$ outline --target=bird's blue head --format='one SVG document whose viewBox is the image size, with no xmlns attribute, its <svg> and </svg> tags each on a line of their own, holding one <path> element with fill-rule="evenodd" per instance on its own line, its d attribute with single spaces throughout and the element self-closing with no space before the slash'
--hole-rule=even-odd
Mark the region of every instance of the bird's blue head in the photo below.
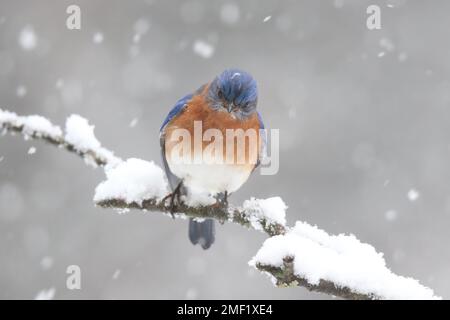
<svg viewBox="0 0 450 320">
<path fill-rule="evenodd" d="M 215 78 L 210 85 L 208 90 L 207 97 L 210 105 L 212 109 L 229 112 L 233 116 L 239 119 L 243 119 L 247 118 L 256 112 L 257 98 L 257 83 L 249 73 L 236 69 L 227 69 Z"/>
</svg>

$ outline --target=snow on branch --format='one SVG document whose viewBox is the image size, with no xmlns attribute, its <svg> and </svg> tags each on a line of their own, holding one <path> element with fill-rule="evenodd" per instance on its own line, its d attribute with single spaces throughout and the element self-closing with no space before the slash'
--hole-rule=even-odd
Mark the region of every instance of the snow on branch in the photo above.
<svg viewBox="0 0 450 320">
<path fill-rule="evenodd" d="M 279 286 L 303 286 L 310 290 L 351 299 L 437 299 L 432 290 L 421 285 L 417 280 L 396 275 L 386 267 L 386 263 L 382 254 L 377 252 L 370 244 L 361 243 L 354 235 L 330 235 L 314 226 L 298 221 L 295 226 L 284 235 L 275 236 L 266 240 L 263 245 L 249 264 L 259 270 L 270 274 L 275 284 Z"/>
<path fill-rule="evenodd" d="M 166 213 L 168 216 L 172 216 L 169 203 L 161 201 L 169 192 L 166 179 L 163 170 L 152 162 L 131 158 L 106 171 L 107 179 L 97 186 L 94 198 L 94 202 L 100 207 L 118 209 L 122 211 L 133 209 Z M 246 227 L 265 232 L 270 236 L 284 234 L 286 229 L 285 222 L 285 205 L 279 197 L 264 199 L 252 199 L 245 201 L 242 207 L 231 207 L 225 208 L 214 205 L 210 198 L 197 195 L 191 195 L 183 198 L 183 203 L 177 205 L 176 210 L 172 217 L 201 219 L 208 218 L 213 218 L 223 223 L 227 221 L 237 223 Z"/>
<path fill-rule="evenodd" d="M 94 126 L 89 125 L 87 120 L 77 115 L 73 115 L 68 118 L 66 122 L 65 135 L 59 126 L 54 125 L 47 119 L 39 115 L 23 116 L 19 116 L 15 113 L 0 109 L 0 132 L 20 133 L 27 139 L 41 139 L 49 143 L 75 153 L 82 157 L 87 163 L 93 166 L 103 166 L 107 164 L 116 164 L 120 162 L 120 158 L 115 157 L 112 152 L 102 147 L 100 143 L 93 134 Z"/>
<path fill-rule="evenodd" d="M 162 200 L 169 192 L 164 171 L 153 162 L 133 158 L 123 161 L 101 145 L 94 135 L 93 129 L 83 117 L 71 115 L 66 122 L 65 135 L 60 128 L 41 116 L 21 116 L 0 109 L 0 128 L 3 132 L 20 133 L 27 138 L 40 139 L 80 155 L 88 164 L 105 167 L 106 180 L 100 183 L 95 190 L 94 203 L 101 207 L 115 209 L 122 212 L 132 209 L 164 213 L 175 218 L 216 219 L 222 223 L 231 222 L 266 233 L 270 236 L 248 264 L 270 276 L 274 284 L 281 287 L 292 286 L 302 286 L 309 290 L 347 299 L 439 299 L 432 290 L 420 284 L 417 280 L 396 275 L 388 269 L 382 254 L 377 252 L 372 246 L 362 243 L 353 235 L 329 235 L 324 231 L 303 222 L 297 222 L 293 228 L 287 227 L 285 214 L 287 207 L 279 196 L 266 199 L 251 199 L 244 202 L 242 206 L 225 208 L 215 205 L 215 201 L 210 196 L 191 194 L 184 197 L 182 203 L 176 206 L 176 212 L 172 216 L 170 205 Z"/>
</svg>

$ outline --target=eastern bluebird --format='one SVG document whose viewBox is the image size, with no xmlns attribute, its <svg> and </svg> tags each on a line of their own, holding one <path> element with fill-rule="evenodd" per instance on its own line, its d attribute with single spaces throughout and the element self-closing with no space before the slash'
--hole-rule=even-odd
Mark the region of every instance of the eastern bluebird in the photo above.
<svg viewBox="0 0 450 320">
<path fill-rule="evenodd" d="M 246 72 L 235 69 L 228 69 L 223 72 L 212 81 L 202 86 L 192 94 L 188 94 L 177 102 L 164 121 L 160 129 L 160 140 L 162 157 L 166 174 L 172 191 L 170 195 L 172 209 L 173 211 L 175 198 L 179 200 L 181 194 L 185 194 L 192 190 L 200 190 L 214 196 L 218 205 L 227 205 L 227 199 L 229 195 L 239 189 L 246 181 L 254 169 L 258 166 L 262 151 L 265 147 L 265 139 L 260 133 L 260 129 L 265 129 L 260 114 L 256 111 L 257 101 L 257 87 L 256 82 L 251 75 Z M 223 157 L 211 158 L 206 161 L 203 157 L 200 162 L 192 163 L 180 163 L 174 160 L 174 156 L 171 152 L 177 139 L 173 138 L 176 129 L 186 129 L 191 135 L 195 133 L 194 122 L 201 121 L 202 136 L 208 129 L 214 129 L 225 137 L 228 130 L 243 129 L 244 133 L 249 129 L 256 131 L 256 161 L 250 157 L 252 143 L 235 143 L 231 152 L 234 157 L 231 162 L 225 162 Z M 200 222 L 189 219 L 189 238 L 194 245 L 198 243 L 205 249 L 209 248 L 215 240 L 214 220 L 210 219 Z M 238 162 L 235 157 L 239 151 L 244 155 L 243 161 Z M 220 155 L 226 156 L 226 146 Z M 206 146 L 206 142 L 201 140 L 202 146 Z M 237 137 L 232 137 L 234 143 L 236 141 Z M 227 135 L 226 142 L 230 140 Z"/>
</svg>

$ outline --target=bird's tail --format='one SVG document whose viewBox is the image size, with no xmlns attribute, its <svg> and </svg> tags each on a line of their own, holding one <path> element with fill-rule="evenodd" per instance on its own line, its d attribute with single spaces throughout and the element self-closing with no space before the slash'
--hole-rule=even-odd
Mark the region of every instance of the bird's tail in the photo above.
<svg viewBox="0 0 450 320">
<path fill-rule="evenodd" d="M 215 228 L 213 219 L 207 219 L 202 222 L 193 221 L 195 220 L 191 219 L 189 221 L 189 238 L 191 242 L 195 245 L 200 244 L 203 249 L 207 249 L 214 243 L 215 237 Z"/>
</svg>

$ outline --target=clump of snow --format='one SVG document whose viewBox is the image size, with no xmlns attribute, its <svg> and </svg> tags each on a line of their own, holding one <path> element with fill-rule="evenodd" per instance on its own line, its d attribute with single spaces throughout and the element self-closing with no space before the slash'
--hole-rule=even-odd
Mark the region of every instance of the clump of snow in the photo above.
<svg viewBox="0 0 450 320">
<path fill-rule="evenodd" d="M 243 204 L 243 209 L 246 215 L 248 215 L 250 221 L 252 225 L 255 229 L 260 230 L 261 228 L 260 221 L 264 219 L 270 223 L 277 223 L 282 225 L 286 225 L 286 212 L 287 206 L 280 197 L 272 197 L 265 199 L 259 199 L 251 198 L 250 200 L 246 200 Z"/>
<path fill-rule="evenodd" d="M 24 126 L 23 130 L 25 134 L 29 134 L 30 135 L 35 134 L 39 136 L 46 135 L 53 138 L 59 138 L 62 136 L 62 132 L 59 126 L 53 125 L 49 120 L 44 117 L 37 115 L 31 115 L 29 116 L 19 117 L 19 123 L 21 122 Z"/>
<path fill-rule="evenodd" d="M 97 139 L 94 134 L 94 130 L 95 126 L 89 124 L 86 119 L 78 115 L 71 115 L 66 121 L 65 132 L 66 130 L 65 139 L 66 141 L 74 146 L 74 148 L 78 150 L 83 152 L 92 151 L 98 155 L 106 159 L 109 165 L 114 166 L 118 164 L 121 160 L 115 156 L 112 152 L 102 147 L 100 142 Z M 95 166 L 95 163 L 89 162 L 89 158 L 84 158 L 87 162 Z"/>
<path fill-rule="evenodd" d="M 68 119 L 67 117 L 65 131 L 66 131 L 65 138 L 66 141 L 74 145 L 78 149 L 82 151 L 93 150 L 99 149 L 101 146 L 100 142 L 97 139 L 94 134 L 94 130 L 95 126 L 91 126 L 86 119 L 78 115 L 73 114 Z"/>
<path fill-rule="evenodd" d="M 97 202 L 110 199 L 121 199 L 128 203 L 136 202 L 140 204 L 147 199 L 160 199 L 166 195 L 168 191 L 167 183 L 163 170 L 153 162 L 150 162 L 134 158 L 130 158 L 124 162 L 119 163 L 116 167 L 105 170 L 107 179 L 98 185 L 95 191 L 94 201 Z"/>
<path fill-rule="evenodd" d="M 44 290 L 39 291 L 35 298 L 35 300 L 51 300 L 54 298 L 56 291 L 56 289 L 52 287 L 53 288 L 46 289 L 42 289 Z"/>
<path fill-rule="evenodd" d="M 53 125 L 49 120 L 41 116 L 36 115 L 24 116 L 18 116 L 16 113 L 2 110 L 0 108 L 0 126 L 5 124 L 9 124 L 16 127 L 23 127 L 22 131 L 26 135 L 47 136 L 55 139 L 59 139 L 62 137 L 62 133 L 61 129 L 57 126 Z"/>
<path fill-rule="evenodd" d="M 3 125 L 3 123 L 10 123 L 14 124 L 18 121 L 18 117 L 16 113 L 11 112 L 0 109 L 0 124 Z"/>
<path fill-rule="evenodd" d="M 37 43 L 37 37 L 35 33 L 33 28 L 31 26 L 27 26 L 21 30 L 19 37 L 19 43 L 21 47 L 25 50 L 29 51 L 34 49 L 36 47 Z"/>
<path fill-rule="evenodd" d="M 202 40 L 196 40 L 193 45 L 193 51 L 198 55 L 203 58 L 207 59 L 212 57 L 214 53 L 215 50 L 214 46 L 209 43 Z"/>
<path fill-rule="evenodd" d="M 188 195 L 185 197 L 183 197 L 183 200 L 186 205 L 191 207 L 208 206 L 212 205 L 216 203 L 216 199 L 210 194 L 201 190 L 197 190 L 194 188 L 190 188 L 188 191 Z"/>
<path fill-rule="evenodd" d="M 411 189 L 410 191 L 409 189 L 407 196 L 410 201 L 413 202 L 417 200 L 419 198 L 420 194 L 417 190 L 413 189 Z"/>
<path fill-rule="evenodd" d="M 279 267 L 283 266 L 283 258 L 288 256 L 293 258 L 294 273 L 314 285 L 318 285 L 321 280 L 330 281 L 338 286 L 347 287 L 358 293 L 372 295 L 377 298 L 388 299 L 439 299 L 431 289 L 421 285 L 418 281 L 411 278 L 396 275 L 387 268 L 382 254 L 377 252 L 372 246 L 360 242 L 354 235 L 329 235 L 324 231 L 303 222 L 297 222 L 294 228 L 286 234 L 272 237 L 266 240 L 256 255 L 249 263 L 252 267 L 258 264 Z"/>
</svg>

